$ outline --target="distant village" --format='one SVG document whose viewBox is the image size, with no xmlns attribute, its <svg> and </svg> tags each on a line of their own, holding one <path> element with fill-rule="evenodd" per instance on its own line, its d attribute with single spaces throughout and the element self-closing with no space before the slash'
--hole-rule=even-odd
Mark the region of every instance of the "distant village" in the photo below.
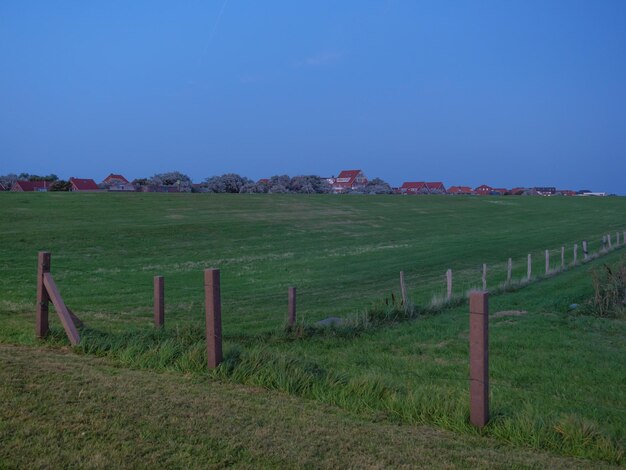
<svg viewBox="0 0 626 470">
<path fill-rule="evenodd" d="M 25 174 L 0 176 L 0 191 L 31 192 L 65 191 L 78 192 L 161 192 L 174 193 L 183 192 L 226 193 L 291 193 L 378 194 L 423 195 L 435 194 L 492 196 L 519 196 L 523 195 L 546 196 L 607 196 L 606 192 L 594 192 L 587 190 L 558 189 L 554 187 L 518 187 L 512 188 L 494 187 L 484 184 L 474 188 L 467 186 L 451 186 L 446 188 L 442 182 L 410 181 L 405 182 L 399 187 L 392 187 L 380 178 L 368 179 L 362 170 L 343 170 L 336 177 L 304 176 L 290 177 L 286 175 L 279 175 L 254 181 L 236 174 L 228 174 L 206 178 L 203 183 L 193 183 L 189 177 L 179 172 L 157 174 L 150 178 L 137 179 L 130 181 L 120 174 L 110 174 L 99 183 L 90 178 L 80 178 L 70 177 L 67 181 L 61 180 L 55 175 L 42 176 Z"/>
</svg>

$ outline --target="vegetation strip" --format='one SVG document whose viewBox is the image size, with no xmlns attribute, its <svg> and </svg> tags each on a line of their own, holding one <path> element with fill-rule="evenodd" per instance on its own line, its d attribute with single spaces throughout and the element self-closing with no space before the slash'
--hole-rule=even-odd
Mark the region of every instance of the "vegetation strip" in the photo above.
<svg viewBox="0 0 626 470">
<path fill-rule="evenodd" d="M 4 405 L 0 409 L 0 462 L 13 467 L 175 467 L 198 468 L 231 466 L 238 467 L 284 467 L 349 468 L 414 466 L 439 467 L 508 468 L 522 466 L 557 468 L 602 468 L 598 463 L 503 445 L 495 440 L 455 434 L 423 426 L 400 426 L 383 421 L 361 418 L 335 408 L 269 391 L 166 373 L 159 374 L 121 369 L 101 360 L 48 349 L 0 345 L 0 399 Z"/>
</svg>

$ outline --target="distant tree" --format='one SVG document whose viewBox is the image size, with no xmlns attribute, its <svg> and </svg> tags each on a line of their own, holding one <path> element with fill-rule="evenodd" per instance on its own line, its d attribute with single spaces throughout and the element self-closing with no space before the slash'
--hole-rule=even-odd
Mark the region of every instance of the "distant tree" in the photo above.
<svg viewBox="0 0 626 470">
<path fill-rule="evenodd" d="M 52 183 L 52 184 L 49 189 L 49 191 L 70 191 L 71 187 L 71 183 L 67 181 L 63 180 L 57 180 Z"/>
<path fill-rule="evenodd" d="M 258 182 L 257 183 L 253 182 L 249 182 L 243 185 L 239 192 L 242 193 L 268 193 L 268 186 L 266 183 Z"/>
<path fill-rule="evenodd" d="M 150 179 L 150 183 L 161 186 L 176 186 L 181 191 L 191 191 L 192 183 L 190 177 L 180 172 L 176 171 L 158 174 L 153 175 Z"/>
<path fill-rule="evenodd" d="M 315 175 L 311 175 L 307 176 L 296 176 L 291 179 L 289 184 L 287 187 L 291 192 L 304 193 L 328 193 L 332 190 L 330 184 L 324 179 Z"/>
<path fill-rule="evenodd" d="M 282 193 L 287 193 L 290 191 L 285 186 L 279 183 L 272 185 L 271 186 L 267 192 L 277 194 Z"/>
<path fill-rule="evenodd" d="M 389 184 L 383 180 L 379 178 L 374 178 L 367 183 L 363 188 L 357 191 L 357 192 L 365 194 L 392 194 L 393 190 Z"/>
<path fill-rule="evenodd" d="M 4 175 L 0 176 L 0 185 L 1 183 L 3 187 L 4 185 L 5 190 L 10 190 L 15 182 L 18 180 L 18 175 L 14 174 L 6 174 L 8 175 Z"/>
<path fill-rule="evenodd" d="M 267 184 L 268 188 L 268 193 L 284 193 L 289 192 L 289 186 L 292 179 L 287 175 L 275 175 L 270 178 Z"/>
<path fill-rule="evenodd" d="M 150 182 L 148 178 L 139 178 L 135 179 L 130 183 L 136 186 L 146 186 L 150 184 Z"/>
<path fill-rule="evenodd" d="M 59 179 L 57 175 L 53 174 L 48 175 L 44 176 L 37 175 L 25 173 L 21 173 L 18 177 L 19 180 L 36 181 L 42 181 L 53 182 L 58 180 Z"/>
<path fill-rule="evenodd" d="M 233 173 L 225 174 L 219 176 L 214 176 L 205 179 L 206 185 L 209 192 L 218 193 L 228 193 L 251 192 L 249 191 L 242 191 L 243 187 L 249 188 L 249 185 L 254 183 L 249 179 Z"/>
</svg>

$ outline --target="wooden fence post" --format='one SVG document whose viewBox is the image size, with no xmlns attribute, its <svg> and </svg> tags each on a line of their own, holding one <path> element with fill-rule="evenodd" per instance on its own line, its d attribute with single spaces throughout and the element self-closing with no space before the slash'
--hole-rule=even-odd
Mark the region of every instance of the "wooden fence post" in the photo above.
<svg viewBox="0 0 626 470">
<path fill-rule="evenodd" d="M 549 274 L 550 268 L 550 255 L 549 250 L 545 250 L 545 273 L 546 275 Z"/>
<path fill-rule="evenodd" d="M 561 248 L 561 269 L 565 269 L 565 248 L 563 245 Z"/>
<path fill-rule="evenodd" d="M 204 274 L 206 322 L 207 358 L 208 369 L 215 369 L 222 361 L 222 343 L 221 320 L 221 301 L 220 278 L 220 273 L 219 269 L 205 269 Z"/>
<path fill-rule="evenodd" d="M 43 275 L 44 286 L 48 294 L 50 300 L 54 306 L 68 338 L 73 346 L 80 343 L 80 335 L 77 330 L 74 318 L 76 318 L 70 311 L 65 304 L 56 285 L 51 273 L 48 272 Z"/>
<path fill-rule="evenodd" d="M 488 321 L 489 313 L 487 292 L 473 292 L 470 297 L 470 421 L 474 426 L 482 427 L 489 421 L 489 368 L 488 351 L 489 347 L 488 334 Z"/>
<path fill-rule="evenodd" d="M 527 279 L 529 280 L 531 279 L 532 271 L 532 258 L 530 252 L 527 257 Z"/>
<path fill-rule="evenodd" d="M 163 276 L 154 276 L 154 318 L 154 322 L 155 326 L 159 328 L 164 326 L 164 280 Z"/>
<path fill-rule="evenodd" d="M 573 264 L 576 265 L 577 261 L 578 244 L 576 244 L 574 245 L 573 258 Z"/>
<path fill-rule="evenodd" d="M 49 303 L 50 299 L 47 291 L 44 285 L 44 274 L 50 272 L 51 256 L 52 255 L 48 252 L 43 251 L 38 253 L 37 289 L 36 322 L 36 338 L 45 338 L 49 332 L 49 321 L 48 317 L 49 309 Z"/>
<path fill-rule="evenodd" d="M 608 234 L 607 235 L 608 249 L 612 249 L 612 238 L 610 233 Z"/>
<path fill-rule="evenodd" d="M 584 260 L 587 260 L 588 258 L 588 252 L 587 241 L 585 240 L 582 241 L 583 254 Z"/>
<path fill-rule="evenodd" d="M 294 327 L 296 323 L 296 287 L 288 287 L 288 323 L 289 327 Z"/>
<path fill-rule="evenodd" d="M 406 311 L 408 307 L 406 287 L 404 277 L 404 271 L 400 271 L 400 286 L 403 305 L 404 310 Z"/>
<path fill-rule="evenodd" d="M 448 269 L 446 273 L 447 285 L 447 298 L 448 302 L 451 299 L 452 295 L 452 270 Z"/>
<path fill-rule="evenodd" d="M 601 251 L 606 251 L 606 235 L 604 235 L 602 236 L 601 245 Z"/>
<path fill-rule="evenodd" d="M 487 264 L 485 263 L 483 263 L 482 270 L 482 287 L 483 291 L 486 291 L 487 289 Z"/>
<path fill-rule="evenodd" d="M 509 284 L 511 283 L 512 275 L 512 258 L 510 258 L 508 259 L 507 270 L 507 284 Z"/>
</svg>

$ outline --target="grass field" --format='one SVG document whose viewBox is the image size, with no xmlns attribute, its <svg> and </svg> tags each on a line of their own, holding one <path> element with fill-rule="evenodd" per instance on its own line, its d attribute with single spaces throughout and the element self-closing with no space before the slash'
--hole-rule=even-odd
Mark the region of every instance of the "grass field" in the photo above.
<svg viewBox="0 0 626 470">
<path fill-rule="evenodd" d="M 225 331 L 244 334 L 275 330 L 284 320 L 288 285 L 298 286 L 300 315 L 311 322 L 329 316 L 341 316 L 365 308 L 398 287 L 399 270 L 404 270 L 411 297 L 418 303 L 429 302 L 434 294 L 445 294 L 445 269 L 453 268 L 456 294 L 481 284 L 481 263 L 489 264 L 488 284 L 491 288 L 504 280 L 507 258 L 514 259 L 514 278 L 526 275 L 526 254 L 533 253 L 535 273 L 543 273 L 543 250 L 551 248 L 554 267 L 560 263 L 560 247 L 566 244 L 569 262 L 573 244 L 588 238 L 592 252 L 598 250 L 602 234 L 624 229 L 624 198 L 566 198 L 388 197 L 272 195 L 54 194 L 0 194 L 0 219 L 5 221 L 0 238 L 0 288 L 12 308 L 31 308 L 34 297 L 33 279 L 38 249 L 52 251 L 52 272 L 70 306 L 87 317 L 92 325 L 107 327 L 145 324 L 150 320 L 153 275 L 165 275 L 167 321 L 195 322 L 202 319 L 203 299 L 202 269 L 209 267 L 221 268 Z"/>
<path fill-rule="evenodd" d="M 369 422 L 436 426 L 473 440 L 477 432 L 468 425 L 467 306 L 462 305 L 406 322 L 385 321 L 371 328 L 342 328 L 299 338 L 283 332 L 288 285 L 299 286 L 299 314 L 307 324 L 328 316 L 346 316 L 369 311 L 392 291 L 398 294 L 398 271 L 405 270 L 411 299 L 420 306 L 445 292 L 444 270 L 453 268 L 456 294 L 480 285 L 482 262 L 489 265 L 488 286 L 497 286 L 505 279 L 506 259 L 513 257 L 515 279 L 525 276 L 527 252 L 534 254 L 534 273 L 543 273 L 543 249 L 551 249 L 554 269 L 560 264 L 560 247 L 565 244 L 570 262 L 572 244 L 588 239 L 591 252 L 599 250 L 601 235 L 626 229 L 626 198 L 496 198 L 222 195 L 0 194 L 0 214 L 4 229 L 0 237 L 0 342 L 34 346 L 33 319 L 37 250 L 52 251 L 52 272 L 68 304 L 89 325 L 76 352 L 106 356 L 117 365 L 202 377 L 208 375 L 204 369 L 202 269 L 209 267 L 221 268 L 226 361 L 212 378 L 264 387 L 346 410 Z M 499 313 L 491 319 L 492 421 L 481 434 L 502 443 L 606 462 L 622 463 L 626 436 L 626 322 L 569 313 L 568 306 L 591 297 L 590 271 L 605 262 L 616 263 L 624 256 L 621 248 L 599 259 L 520 289 L 492 297 L 492 313 L 518 311 L 524 314 Z M 166 276 L 166 330 L 158 332 L 151 330 L 152 275 Z M 57 347 L 68 344 L 57 325 L 48 344 Z"/>
</svg>

